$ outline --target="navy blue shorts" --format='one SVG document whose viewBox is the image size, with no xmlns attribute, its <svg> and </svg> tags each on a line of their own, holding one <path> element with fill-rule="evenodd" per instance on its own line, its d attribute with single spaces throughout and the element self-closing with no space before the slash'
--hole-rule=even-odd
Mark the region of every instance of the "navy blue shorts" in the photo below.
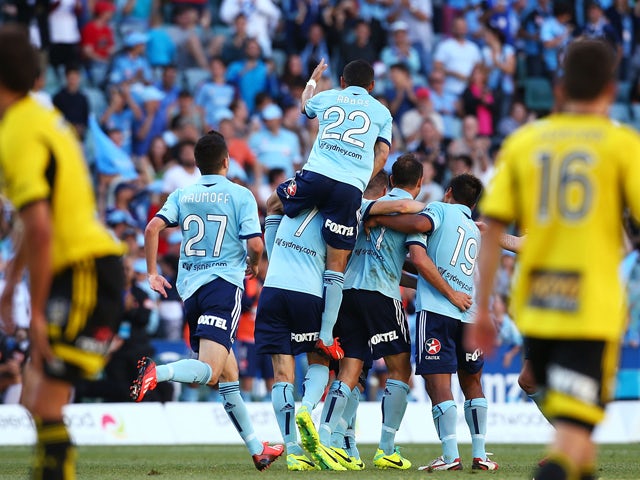
<svg viewBox="0 0 640 480">
<path fill-rule="evenodd" d="M 309 209 L 317 208 L 323 217 L 322 235 L 327 245 L 337 249 L 348 250 L 353 250 L 356 240 L 359 220 L 358 215 L 362 200 L 362 192 L 354 186 L 334 180 L 317 173 L 302 170 L 296 173 L 295 177 L 286 181 L 279 185 L 276 191 L 283 204 L 285 214 L 292 218 Z"/>
<path fill-rule="evenodd" d="M 256 344 L 237 340 L 234 344 L 234 350 L 238 364 L 240 377 L 259 377 L 265 379 L 269 379 L 274 377 L 273 365 L 269 355 L 262 354 L 258 354 Z"/>
<path fill-rule="evenodd" d="M 320 297 L 309 294 L 271 287 L 263 287 L 257 309 L 254 335 L 258 354 L 276 354 L 295 355 L 312 351 L 319 336 L 324 300 Z"/>
<path fill-rule="evenodd" d="M 401 302 L 375 291 L 350 289 L 344 291 L 337 323 L 334 332 L 339 338 L 346 357 L 355 358 L 365 360 L 369 353 L 375 359 L 411 351 L 411 345 L 408 325 Z"/>
<path fill-rule="evenodd" d="M 217 278 L 211 282 L 202 286 L 190 297 L 184 302 L 185 308 L 185 315 L 190 331 L 190 344 L 193 351 L 197 353 L 199 349 L 199 339 L 207 339 L 223 345 L 229 350 L 234 342 L 241 312 L 242 289 L 221 278 Z"/>
<path fill-rule="evenodd" d="M 471 352 L 466 352 L 463 345 L 464 331 L 467 325 L 459 320 L 435 313 L 421 310 L 416 317 L 416 374 L 420 375 L 454 373 L 461 369 L 470 374 L 478 373 L 484 365 L 484 359 L 482 353 L 478 350 Z"/>
</svg>

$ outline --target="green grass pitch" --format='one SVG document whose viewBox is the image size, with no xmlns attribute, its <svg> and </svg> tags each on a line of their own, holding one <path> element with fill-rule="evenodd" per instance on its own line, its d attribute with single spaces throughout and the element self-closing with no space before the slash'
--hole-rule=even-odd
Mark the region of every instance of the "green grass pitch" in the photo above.
<svg viewBox="0 0 640 480">
<path fill-rule="evenodd" d="M 364 445 L 359 448 L 367 467 L 363 472 L 287 472 L 284 458 L 279 459 L 269 470 L 261 473 L 257 471 L 243 446 L 232 446 L 128 447 L 83 447 L 79 449 L 78 480 L 203 479 L 246 480 L 249 476 L 262 478 L 303 477 L 307 479 L 333 478 L 392 479 L 418 479 L 477 480 L 485 476 L 495 479 L 531 479 L 532 467 L 544 454 L 544 447 L 540 445 L 491 445 L 490 450 L 494 452 L 493 458 L 501 465 L 497 472 L 479 472 L 470 470 L 470 446 L 461 445 L 461 456 L 466 464 L 463 471 L 430 473 L 416 471 L 417 467 L 427 463 L 440 453 L 439 445 L 408 445 L 402 448 L 402 454 L 413 462 L 414 467 L 406 471 L 389 470 L 381 471 L 373 468 L 371 460 L 376 446 Z M 640 444 L 626 445 L 605 445 L 600 447 L 600 461 L 597 478 L 604 480 L 640 479 Z M 0 480 L 20 480 L 28 478 L 28 466 L 32 449 L 25 447 L 0 447 Z"/>
</svg>

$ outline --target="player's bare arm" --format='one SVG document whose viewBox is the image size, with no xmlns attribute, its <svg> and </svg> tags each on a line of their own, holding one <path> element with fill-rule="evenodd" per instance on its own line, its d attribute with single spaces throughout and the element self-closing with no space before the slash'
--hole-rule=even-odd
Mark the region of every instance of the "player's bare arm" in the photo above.
<svg viewBox="0 0 640 480">
<path fill-rule="evenodd" d="M 374 166 L 371 178 L 374 178 L 384 167 L 387 161 L 390 150 L 389 145 L 385 142 L 380 140 L 375 143 L 374 148 Z"/>
<path fill-rule="evenodd" d="M 253 237 L 247 240 L 247 251 L 248 253 L 246 274 L 252 277 L 257 276 L 259 272 L 259 263 L 263 253 L 264 248 L 264 244 L 261 237 Z"/>
<path fill-rule="evenodd" d="M 52 245 L 53 231 L 50 206 L 46 200 L 40 200 L 26 206 L 19 213 L 24 226 L 23 248 L 26 253 L 25 259 L 30 278 L 31 310 L 31 317 L 30 334 L 32 345 L 32 361 L 36 369 L 41 369 L 43 365 L 43 360 L 51 359 L 53 356 L 48 339 L 48 331 L 45 310 L 53 274 L 52 269 Z"/>
<path fill-rule="evenodd" d="M 420 245 L 410 245 L 409 250 L 410 258 L 421 276 L 442 294 L 446 298 L 462 312 L 466 311 L 472 304 L 472 298 L 463 292 L 454 290 L 451 286 L 442 276 L 433 262 L 428 256 L 424 247 Z"/>
<path fill-rule="evenodd" d="M 0 295 L 0 324 L 6 334 L 11 335 L 15 334 L 16 326 L 14 321 L 13 300 L 16 285 L 20 282 L 25 265 L 26 259 L 26 251 L 23 240 L 24 239 L 23 230 L 21 222 L 16 222 L 12 234 L 13 241 L 16 249 L 15 255 L 8 263 L 5 268 L 5 284 L 2 292 Z"/>
<path fill-rule="evenodd" d="M 370 216 L 365 223 L 365 229 L 369 229 L 378 226 L 384 226 L 399 232 L 408 234 L 419 233 L 429 233 L 433 228 L 431 220 L 423 215 L 411 214 L 409 215 L 402 215 L 390 216 L 380 215 Z"/>
<path fill-rule="evenodd" d="M 404 199 L 400 200 L 381 200 L 374 203 L 369 211 L 369 215 L 379 215 L 402 214 L 409 214 L 418 213 L 424 210 L 425 204 L 414 200 Z"/>
<path fill-rule="evenodd" d="M 521 251 L 526 235 L 520 236 L 515 236 L 507 233 L 503 233 L 500 238 L 500 246 L 504 249 L 514 253 L 517 253 Z"/>
<path fill-rule="evenodd" d="M 154 217 L 148 224 L 145 230 L 145 244 L 144 248 L 147 267 L 148 280 L 150 285 L 153 290 L 159 293 L 165 298 L 167 298 L 166 288 L 172 288 L 169 282 L 162 276 L 158 274 L 157 267 L 157 255 L 160 232 L 167 227 L 165 221 L 158 217 Z"/>
<path fill-rule="evenodd" d="M 301 113 L 305 114 L 305 106 L 307 101 L 313 97 L 315 90 L 317 84 L 328 67 L 326 63 L 324 58 L 322 58 L 312 73 L 301 96 Z"/>
</svg>

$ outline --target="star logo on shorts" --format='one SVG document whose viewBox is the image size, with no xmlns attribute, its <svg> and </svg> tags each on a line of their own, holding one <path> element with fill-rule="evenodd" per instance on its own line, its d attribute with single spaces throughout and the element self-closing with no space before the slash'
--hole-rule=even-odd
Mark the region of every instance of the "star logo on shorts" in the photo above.
<svg viewBox="0 0 640 480">
<path fill-rule="evenodd" d="M 286 189 L 286 192 L 288 196 L 295 196 L 295 195 L 297 191 L 297 186 L 295 180 L 291 180 L 288 185 Z"/>
<path fill-rule="evenodd" d="M 439 340 L 435 338 L 430 338 L 425 342 L 425 346 L 428 354 L 430 355 L 434 355 L 439 353 L 441 349 L 441 344 Z"/>
</svg>

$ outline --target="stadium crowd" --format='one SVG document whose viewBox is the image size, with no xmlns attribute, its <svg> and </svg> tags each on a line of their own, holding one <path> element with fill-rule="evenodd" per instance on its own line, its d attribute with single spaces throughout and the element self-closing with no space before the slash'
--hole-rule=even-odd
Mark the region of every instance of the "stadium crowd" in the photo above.
<svg viewBox="0 0 640 480">
<path fill-rule="evenodd" d="M 459 173 L 471 172 L 485 183 L 492 177 L 495 156 L 505 135 L 553 109 L 553 84 L 564 47 L 577 35 L 607 39 L 619 55 L 618 101 L 611 110 L 611 116 L 625 123 L 640 124 L 640 6 L 626 1 L 472 0 L 200 0 L 159 2 L 152 0 L 73 0 L 22 2 L 1 0 L 1 22 L 17 21 L 29 25 L 32 42 L 42 50 L 42 72 L 33 95 L 58 107 L 83 141 L 94 177 L 101 217 L 115 236 L 128 244 L 126 310 L 118 341 L 102 382 L 79 386 L 78 397 L 118 401 L 128 400 L 128 388 L 138 357 L 153 354 L 152 339 L 179 341 L 184 337 L 182 305 L 174 287 L 164 299 L 148 288 L 142 231 L 170 193 L 195 182 L 200 175 L 194 160 L 194 144 L 203 133 L 215 128 L 226 137 L 232 161 L 228 177 L 252 190 L 264 217 L 267 200 L 276 187 L 304 164 L 316 134 L 317 122 L 300 115 L 300 97 L 311 72 L 322 57 L 330 65 L 316 91 L 336 87 L 343 65 L 359 57 L 372 63 L 376 74 L 375 97 L 390 109 L 395 123 L 388 167 L 404 152 L 416 152 L 424 166 L 423 185 L 417 200 L 425 202 L 441 200 L 448 181 Z M 249 396 L 258 365 L 269 389 L 269 359 L 256 359 L 252 348 L 254 315 L 263 278 L 246 280 L 242 318 L 235 347 L 243 378 L 243 391 Z M 513 255 L 504 253 L 495 290 L 495 316 L 504 342 L 513 346 L 504 362 L 508 364 L 522 343 L 505 309 L 514 267 Z M 630 258 L 631 327 L 626 340 L 636 348 L 640 342 L 640 273 L 636 257 Z M 160 270 L 175 284 L 181 234 L 168 228 L 160 243 Z M 11 257 L 11 239 L 6 235 L 12 218 L 10 206 L 3 207 L 3 260 Z M 7 384 L 19 382 L 19 372 L 10 359 L 0 364 Z M 373 368 L 370 398 L 376 399 L 375 384 L 384 385 L 383 363 Z M 404 307 L 409 314 L 415 313 L 412 290 L 404 290 Z M 174 393 L 158 388 L 147 399 L 172 399 Z M 187 388 L 182 393 L 182 399 L 197 399 L 203 392 Z M 28 328 L 27 311 L 22 327 Z"/>
</svg>

